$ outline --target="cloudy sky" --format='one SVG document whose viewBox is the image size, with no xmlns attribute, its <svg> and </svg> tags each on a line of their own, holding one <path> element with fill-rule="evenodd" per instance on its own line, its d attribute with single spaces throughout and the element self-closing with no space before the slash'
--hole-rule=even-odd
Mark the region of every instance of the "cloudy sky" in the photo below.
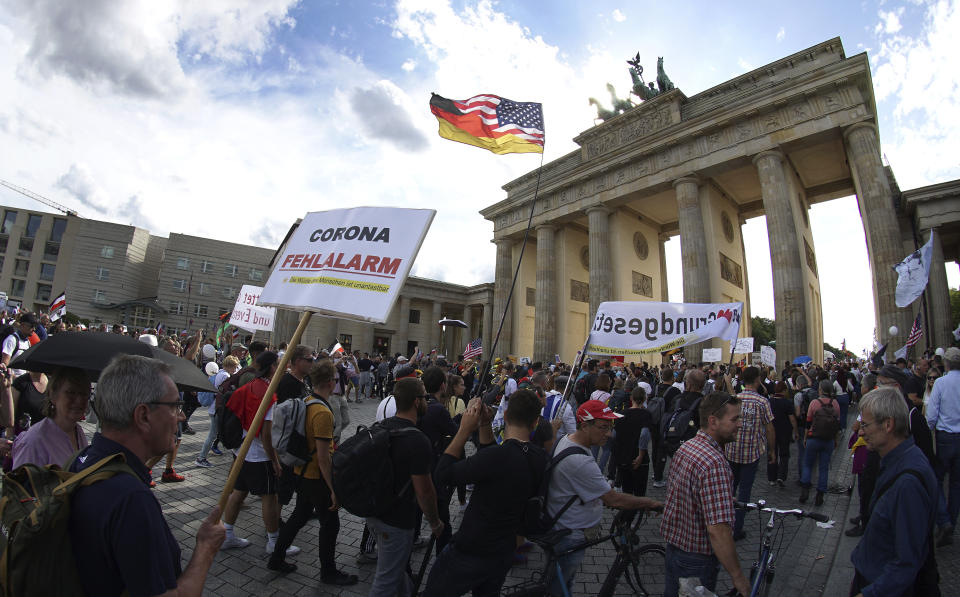
<svg viewBox="0 0 960 597">
<path fill-rule="evenodd" d="M 769 2 L 695 3 L 580 1 L 521 2 L 397 0 L 372 3 L 280 0 L 135 1 L 131 0 L 10 0 L 0 7 L 0 177 L 77 210 L 82 216 L 138 225 L 162 235 L 178 232 L 273 247 L 293 220 L 306 212 L 344 206 L 385 205 L 437 208 L 438 212 L 413 274 L 466 284 L 493 281 L 492 227 L 476 211 L 505 197 L 500 185 L 540 164 L 534 154 L 498 156 L 440 139 L 427 105 L 431 90 L 457 100 L 482 92 L 544 104 L 548 161 L 575 149 L 572 138 L 594 124 L 587 96 L 603 94 L 606 81 L 627 87 L 623 60 L 639 51 L 649 71 L 661 55 L 672 80 L 688 96 L 801 49 L 840 35 L 848 56 L 867 51 L 873 70 L 883 149 L 903 190 L 959 177 L 960 8 L 956 2 L 804 2 L 775 7 Z M 865 245 L 854 198 L 814 206 L 811 217 L 820 266 L 826 341 L 859 350 L 869 344 L 874 331 Z M 764 220 L 757 217 L 745 226 L 753 314 L 773 317 L 772 281 Z M 669 242 L 671 300 L 682 301 L 678 238 Z M 0 186 L 0 203 L 42 209 L 40 205 Z M 865 302 L 853 305 L 851 291 Z"/>
</svg>

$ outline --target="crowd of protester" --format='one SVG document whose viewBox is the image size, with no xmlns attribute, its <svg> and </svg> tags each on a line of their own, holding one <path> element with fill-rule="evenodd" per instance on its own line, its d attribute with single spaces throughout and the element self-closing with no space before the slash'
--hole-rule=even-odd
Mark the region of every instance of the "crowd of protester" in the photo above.
<svg viewBox="0 0 960 597">
<path fill-rule="evenodd" d="M 353 434 L 350 403 L 378 400 L 376 420 L 391 431 L 391 457 L 398 499 L 389 512 L 368 517 L 356 562 L 376 566 L 370 595 L 408 595 L 414 590 L 407 563 L 425 525 L 433 537 L 437 559 L 423 587 L 426 595 L 497 595 L 511 566 L 524 562 L 532 545 L 524 536 L 525 507 L 547 483 L 547 512 L 565 533 L 554 548 L 561 551 L 597 536 L 603 508 L 663 510 L 659 531 L 666 545 L 665 595 L 676 596 L 680 577 L 695 577 L 712 590 L 722 567 L 742 594 L 749 592 L 734 544 L 746 536 L 743 514 L 733 500 L 748 501 L 762 465 L 772 491 L 797 492 L 783 499 L 822 506 L 830 487 L 830 458 L 842 443 L 851 451 L 861 510 L 846 534 L 862 538 L 852 557 L 856 573 L 852 594 L 904 595 L 933 556 L 932 546 L 950 545 L 960 506 L 960 349 L 953 348 L 910 361 L 851 360 L 777 367 L 693 363 L 676 354 L 659 364 L 588 360 L 574 370 L 566 364 L 448 359 L 436 352 L 394 356 L 280 345 L 240 339 L 158 334 L 157 329 L 129 330 L 120 325 L 83 328 L 26 313 L 3 323 L 0 416 L 5 438 L 0 446 L 6 470 L 30 463 L 82 470 L 90 461 L 121 450 L 144 486 L 155 486 L 152 467 L 165 458 L 160 483 L 183 482 L 175 467 L 181 435 L 194 433 L 189 420 L 203 407 L 211 424 L 194 463 L 201 468 L 216 466 L 224 393 L 230 389 L 246 433 L 283 355 L 289 350 L 290 360 L 245 460 L 219 525 L 216 509 L 201 526 L 193 559 L 184 571 L 156 499 L 125 479 L 116 489 L 153 513 L 122 559 L 106 544 L 82 556 L 92 570 L 120 570 L 120 578 L 109 581 L 84 573 L 86 594 L 159 594 L 182 586 L 198 590 L 217 550 L 247 548 L 253 542 L 235 532 L 240 507 L 249 492 L 260 497 L 267 567 L 283 574 L 295 570 L 296 536 L 312 518 L 317 518 L 321 582 L 341 586 L 358 583 L 357 576 L 339 570 L 335 557 L 340 525 L 331 464 L 338 446 Z M 84 330 L 128 335 L 196 363 L 217 392 L 178 391 L 157 361 L 119 360 L 94 385 L 83 371 L 63 367 L 54 376 L 7 367 L 18 354 L 53 333 Z M 308 462 L 296 468 L 281 463 L 270 439 L 273 407 L 292 398 L 308 401 L 305 435 L 316 443 Z M 564 556 L 552 593 L 560 594 L 559 583 L 572 584 L 585 551 Z M 172 405 L 173 418 L 153 421 L 144 405 Z M 90 416 L 102 431 L 89 441 L 80 422 Z M 452 528 L 450 510 L 455 495 L 463 516 L 458 528 Z M 667 491 L 663 503 L 646 495 L 649 484 Z M 86 503 L 102 497 L 102 489 L 77 494 Z M 122 516 L 110 523 L 117 534 L 129 533 Z M 160 554 L 150 564 L 136 563 L 137 554 Z M 932 537 L 916 522 L 929 514 Z M 296 499 L 292 512 L 281 521 L 282 507 Z M 110 499 L 119 512 L 130 506 Z"/>
</svg>

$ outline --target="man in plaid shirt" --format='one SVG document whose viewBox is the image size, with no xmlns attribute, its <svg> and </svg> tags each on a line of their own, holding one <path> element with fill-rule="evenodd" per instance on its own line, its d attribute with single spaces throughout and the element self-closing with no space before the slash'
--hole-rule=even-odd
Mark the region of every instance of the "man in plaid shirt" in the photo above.
<svg viewBox="0 0 960 597">
<path fill-rule="evenodd" d="M 734 479 L 733 487 L 739 501 L 750 502 L 752 488 L 760 460 L 766 447 L 769 463 L 776 463 L 776 444 L 772 410 L 768 399 L 758 393 L 762 381 L 758 367 L 751 366 L 744 369 L 741 379 L 745 389 L 736 396 L 741 402 L 741 423 L 740 430 L 735 440 L 725 446 L 725 454 L 731 465 Z M 733 537 L 737 541 L 747 536 L 743 529 L 745 510 L 738 510 L 736 514 Z"/>
<path fill-rule="evenodd" d="M 734 501 L 731 492 L 733 476 L 722 447 L 736 439 L 740 426 L 740 400 L 724 392 L 715 392 L 704 397 L 699 406 L 700 428 L 695 437 L 683 443 L 675 455 L 671 464 L 665 508 L 660 530 L 666 544 L 666 560 L 665 597 L 677 597 L 680 578 L 695 577 L 708 589 L 715 590 L 721 563 L 730 575 L 737 590 L 744 595 L 749 595 L 749 584 L 741 569 L 731 530 L 735 519 Z"/>
</svg>

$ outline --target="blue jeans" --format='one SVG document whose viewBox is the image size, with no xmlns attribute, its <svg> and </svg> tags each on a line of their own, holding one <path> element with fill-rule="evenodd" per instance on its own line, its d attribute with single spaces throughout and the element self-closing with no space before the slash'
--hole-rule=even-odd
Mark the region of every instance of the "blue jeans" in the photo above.
<svg viewBox="0 0 960 597">
<path fill-rule="evenodd" d="M 601 470 L 608 478 L 612 478 L 615 473 L 612 467 L 609 473 L 607 471 L 607 466 L 611 457 L 615 431 L 607 441 L 600 449 L 600 455 L 598 464 Z"/>
<path fill-rule="evenodd" d="M 365 522 L 376 535 L 378 557 L 376 571 L 369 593 L 370 597 L 408 597 L 412 594 L 413 586 L 412 580 L 407 572 L 408 564 L 413 545 L 414 529 L 402 529 L 388 524 L 377 518 L 368 517 Z"/>
<path fill-rule="evenodd" d="M 743 502 L 749 502 L 751 497 L 751 493 L 760 459 L 750 463 L 743 464 L 730 462 L 734 479 L 734 485 L 733 489 L 737 500 Z M 735 523 L 733 531 L 735 535 L 742 532 L 746 510 L 737 509 L 735 515 Z"/>
<path fill-rule="evenodd" d="M 949 433 L 937 430 L 936 435 L 937 454 L 940 466 L 938 468 L 938 479 L 940 483 L 946 490 L 947 511 L 950 526 L 955 526 L 960 512 L 960 433 Z M 945 479 L 949 475 L 949 484 Z"/>
<path fill-rule="evenodd" d="M 493 597 L 498 595 L 512 563 L 512 552 L 482 556 L 464 553 L 451 542 L 437 558 L 431 570 L 422 597 L 445 597 L 449 595 L 461 595 L 471 592 L 476 597 Z"/>
<path fill-rule="evenodd" d="M 850 401 L 850 396 L 845 393 L 836 396 L 836 399 L 840 408 L 840 424 L 841 430 L 846 431 L 848 411 Z"/>
<path fill-rule="evenodd" d="M 805 461 L 805 447 L 804 440 L 806 432 L 806 428 L 800 427 L 798 430 L 799 436 L 797 442 L 797 452 L 798 472 L 799 478 L 802 479 L 803 469 Z"/>
<path fill-rule="evenodd" d="M 585 550 L 581 549 L 559 559 L 560 566 L 565 585 L 570 593 L 569 587 L 571 586 L 576 573 L 585 554 Z M 560 539 L 554 546 L 554 553 L 562 552 L 584 542 L 584 536 L 582 530 L 574 530 L 568 535 Z M 550 594 L 554 597 L 560 597 L 564 595 L 561 584 L 554 575 L 550 588 Z"/>
<path fill-rule="evenodd" d="M 806 448 L 801 477 L 801 484 L 809 487 L 811 480 L 813 465 L 817 462 L 818 470 L 818 476 L 817 491 L 826 493 L 828 485 L 830 460 L 835 443 L 831 440 L 825 440 L 814 438 L 808 438 Z"/>
<path fill-rule="evenodd" d="M 665 584 L 664 597 L 677 597 L 679 590 L 679 582 L 681 578 L 697 577 L 701 584 L 713 592 L 716 588 L 720 565 L 715 555 L 710 555 L 686 552 L 667 542 L 665 561 Z"/>
<path fill-rule="evenodd" d="M 208 433 L 201 450 L 200 455 L 201 458 L 206 459 L 218 436 L 219 418 L 218 413 L 213 415 L 208 415 L 210 419 L 210 427 Z"/>
</svg>

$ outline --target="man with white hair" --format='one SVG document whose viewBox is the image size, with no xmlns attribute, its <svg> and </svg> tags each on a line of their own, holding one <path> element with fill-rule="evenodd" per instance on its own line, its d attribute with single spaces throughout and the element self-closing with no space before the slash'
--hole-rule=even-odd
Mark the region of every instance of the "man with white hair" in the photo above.
<svg viewBox="0 0 960 597">
<path fill-rule="evenodd" d="M 122 454 L 131 474 L 121 473 L 77 490 L 72 501 L 69 530 L 81 585 L 77 592 L 89 595 L 110 596 L 123 594 L 142 595 L 178 594 L 200 596 L 209 569 L 225 536 L 218 506 L 214 508 L 198 528 L 194 550 L 186 569 L 181 569 L 180 548 L 166 522 L 159 502 L 149 488 L 150 472 L 144 462 L 159 457 L 173 449 L 183 403 L 167 365 L 160 361 L 140 356 L 124 355 L 114 359 L 100 375 L 97 388 L 96 409 L 103 429 L 71 464 L 70 471 L 79 472 L 114 454 Z"/>
</svg>

